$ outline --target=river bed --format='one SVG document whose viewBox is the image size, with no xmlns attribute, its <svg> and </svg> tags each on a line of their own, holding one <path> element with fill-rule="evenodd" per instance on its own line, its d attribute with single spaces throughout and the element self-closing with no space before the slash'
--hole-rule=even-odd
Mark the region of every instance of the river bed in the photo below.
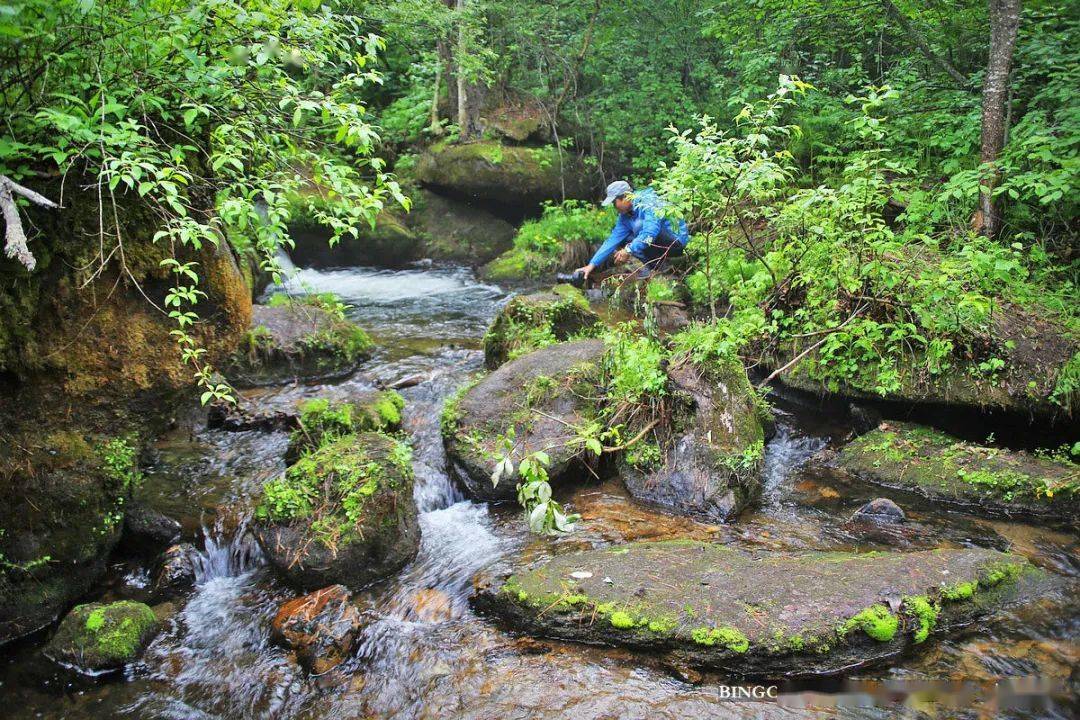
<svg viewBox="0 0 1080 720">
<path fill-rule="evenodd" d="M 879 684 L 961 680 L 974 697 L 960 710 L 947 707 L 960 691 L 928 690 L 903 699 L 908 710 L 959 716 L 1073 717 L 1079 708 L 1073 678 L 1078 662 L 1080 548 L 1076 537 L 1049 529 L 949 512 L 891 492 L 911 519 L 901 530 L 868 532 L 845 523 L 855 508 L 877 495 L 872 488 L 844 482 L 813 457 L 844 439 L 851 428 L 820 410 L 776 399 L 778 431 L 766 450 L 766 490 L 762 503 L 730 525 L 709 525 L 660 513 L 632 502 L 616 479 L 583 485 L 559 498 L 584 517 L 579 530 L 562 538 L 530 536 L 518 509 L 469 502 L 448 478 L 437 419 L 445 397 L 483 367 L 481 336 L 509 292 L 477 281 L 467 268 L 420 265 L 399 271 L 357 268 L 296 271 L 289 285 L 292 292 L 336 292 L 379 346 L 374 358 L 349 380 L 331 385 L 293 385 L 251 391 L 248 396 L 270 406 L 313 396 L 346 396 L 355 391 L 420 375 L 422 382 L 401 391 L 406 400 L 403 429 L 412 442 L 422 540 L 419 556 L 396 577 L 356 597 L 371 619 L 359 651 L 341 672 L 311 678 L 269 639 L 269 622 L 278 605 L 295 594 L 275 580 L 244 528 L 251 501 L 263 482 L 284 470 L 285 433 L 206 431 L 204 416 L 196 414 L 155 444 L 141 498 L 184 519 L 185 531 L 202 546 L 198 584 L 142 658 L 121 676 L 91 680 L 74 676 L 40 657 L 41 636 L 18 644 L 0 659 L 0 697 L 6 718 L 622 718 L 893 717 L 901 705 L 875 707 L 867 688 Z M 861 693 L 836 680 L 782 685 L 780 702 L 724 701 L 718 688 L 732 679 L 706 677 L 694 685 L 644 657 L 613 648 L 591 647 L 514 636 L 473 612 L 468 603 L 475 575 L 567 551 L 627 540 L 691 537 L 775 549 L 871 550 L 977 546 L 1018 551 L 1061 580 L 1038 602 L 999 614 L 983 627 L 932 643 L 894 668 L 860 672 Z M 146 559 L 117 558 L 101 596 L 143 598 L 149 572 Z M 1031 687 L 1035 679 L 994 685 L 999 678 L 1036 678 L 1062 690 L 1010 710 L 998 710 L 1004 690 Z"/>
</svg>

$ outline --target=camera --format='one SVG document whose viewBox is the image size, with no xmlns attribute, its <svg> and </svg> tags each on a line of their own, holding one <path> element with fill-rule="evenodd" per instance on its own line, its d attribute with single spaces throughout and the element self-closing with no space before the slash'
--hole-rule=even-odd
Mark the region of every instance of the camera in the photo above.
<svg viewBox="0 0 1080 720">
<path fill-rule="evenodd" d="M 555 282 L 558 284 L 568 284 L 580 289 L 585 288 L 586 278 L 584 273 L 580 271 L 576 271 L 572 273 L 557 273 Z"/>
</svg>

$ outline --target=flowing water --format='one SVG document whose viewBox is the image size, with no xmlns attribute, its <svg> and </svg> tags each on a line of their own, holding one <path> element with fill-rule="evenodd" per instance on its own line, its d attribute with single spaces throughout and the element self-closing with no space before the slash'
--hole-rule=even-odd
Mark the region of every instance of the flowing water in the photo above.
<svg viewBox="0 0 1080 720">
<path fill-rule="evenodd" d="M 368 269 L 298 270 L 288 284 L 289 292 L 333 291 L 353 306 L 351 313 L 372 335 L 380 349 L 359 375 L 335 385 L 270 387 L 249 393 L 259 403 L 288 405 L 310 395 L 337 396 L 410 377 L 421 382 L 402 391 L 407 401 L 404 426 L 413 446 L 422 542 L 417 559 L 386 583 L 356 596 L 369 621 L 358 652 L 342 669 L 317 678 L 308 675 L 269 640 L 269 622 L 279 604 L 294 595 L 271 575 L 245 528 L 251 500 L 263 481 L 284 470 L 285 434 L 208 432 L 196 417 L 157 443 L 142 498 L 184 519 L 185 532 L 201 544 L 197 588 L 173 612 L 142 660 L 115 678 L 88 680 L 58 669 L 40 656 L 41 638 L 30 639 L 9 652 L 0 667 L 0 715 L 18 718 L 501 718 L 894 717 L 900 706 L 872 702 L 897 682 L 962 680 L 967 684 L 908 695 L 905 711 L 954 715 L 1072 717 L 1077 709 L 1074 672 L 1079 657 L 1077 592 L 1080 556 L 1076 537 L 1028 525 L 982 519 L 933 508 L 915 498 L 901 499 L 911 521 L 898 530 L 867 530 L 845 522 L 857 505 L 875 496 L 872 489 L 844 482 L 811 457 L 848 434 L 847 427 L 815 409 L 778 403 L 778 433 L 766 450 L 766 491 L 761 505 L 729 525 L 710 525 L 653 511 L 631 502 L 617 480 L 586 484 L 560 498 L 584 517 L 578 532 L 557 539 L 530 536 L 514 507 L 491 507 L 466 500 L 447 477 L 437 418 L 444 398 L 482 366 L 481 335 L 507 294 L 498 287 L 478 283 L 468 269 L 420 266 L 398 271 Z M 707 677 L 698 685 L 684 682 L 649 659 L 620 650 L 514 637 L 472 612 L 467 602 L 476 574 L 607 542 L 688 537 L 778 549 L 910 549 L 975 546 L 1015 549 L 1061 579 L 1041 601 L 1004 613 L 975 632 L 939 642 L 894 668 L 859 674 L 857 692 L 841 681 L 783 685 L 780 702 L 722 702 L 717 688 L 726 678 Z M 145 597 L 147 560 L 118 559 L 101 594 L 106 598 Z M 1046 683 L 1063 688 L 1054 697 L 1004 711 L 999 704 L 1010 692 L 1044 688 Z M 966 692 L 974 694 L 955 710 L 946 703 Z M 996 678 L 1022 678 L 998 685 Z"/>
</svg>

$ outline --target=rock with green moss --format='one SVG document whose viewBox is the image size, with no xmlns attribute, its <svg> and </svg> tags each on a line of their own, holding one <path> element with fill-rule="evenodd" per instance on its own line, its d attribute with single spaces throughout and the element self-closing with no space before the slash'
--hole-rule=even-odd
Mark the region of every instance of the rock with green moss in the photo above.
<svg viewBox="0 0 1080 720">
<path fill-rule="evenodd" d="M 484 337 L 485 364 L 490 369 L 495 369 L 507 361 L 542 347 L 567 340 L 576 336 L 587 336 L 597 331 L 600 321 L 599 316 L 592 311 L 586 298 L 581 291 L 569 285 L 557 285 L 551 291 L 517 296 L 510 300 L 495 319 Z"/>
<path fill-rule="evenodd" d="M 420 190 L 414 194 L 412 207 L 406 218 L 407 225 L 422 239 L 422 255 L 437 260 L 445 260 L 479 265 L 487 262 L 509 248 L 515 233 L 513 225 L 489 211 L 427 190 Z"/>
<path fill-rule="evenodd" d="M 670 366 L 667 372 L 670 415 L 665 417 L 634 446 L 629 447 L 620 460 L 621 473 L 627 488 L 636 499 L 677 512 L 697 516 L 710 520 L 728 521 L 761 495 L 765 434 L 772 426 L 769 412 L 752 386 L 741 363 L 734 359 L 727 362 L 696 363 L 686 359 Z"/>
<path fill-rule="evenodd" d="M 288 226 L 289 234 L 295 245 L 289 256 L 296 264 L 306 267 L 334 267 L 364 265 L 395 267 L 403 265 L 420 258 L 424 253 L 422 236 L 411 226 L 408 215 L 399 207 L 385 209 L 379 213 L 373 226 L 362 223 L 358 226 L 356 235 L 347 234 L 331 247 L 330 241 L 333 235 L 332 230 L 304 213 L 300 213 Z"/>
<path fill-rule="evenodd" d="M 539 635 L 597 644 L 619 645 L 666 657 L 674 665 L 706 668 L 747 676 L 806 677 L 846 673 L 856 668 L 894 661 L 910 647 L 983 618 L 1006 603 L 1022 597 L 1041 575 L 1021 557 L 982 549 L 940 550 L 909 553 L 759 552 L 693 541 L 671 541 L 628 545 L 563 554 L 503 581 L 482 580 L 473 602 L 479 609 L 499 617 L 516 628 Z"/>
<path fill-rule="evenodd" d="M 506 451 L 507 440 L 512 447 L 509 456 L 515 468 L 524 457 L 537 451 L 545 451 L 551 460 L 547 469 L 552 485 L 589 476 L 586 453 L 573 428 L 587 423 L 596 411 L 588 399 L 597 395 L 595 388 L 604 347 L 603 341 L 587 339 L 548 346 L 506 363 L 455 399 L 443 417 L 442 430 L 452 472 L 473 498 L 486 501 L 516 501 L 515 476 L 504 477 L 494 486 L 491 477 L 497 461 Z"/>
<path fill-rule="evenodd" d="M 563 197 L 584 198 L 590 195 L 591 185 L 572 155 L 560 152 L 555 146 L 529 147 L 505 145 L 492 141 L 479 141 L 465 144 L 441 143 L 434 145 L 419 159 L 415 174 L 422 184 L 476 201 L 503 203 L 519 206 L 524 205 L 535 207 L 545 200 L 557 200 Z"/>
<path fill-rule="evenodd" d="M 1067 460 L 1035 456 L 1027 453 L 971 444 L 927 427 L 903 423 L 888 423 L 852 441 L 840 451 L 837 460 L 840 467 L 859 477 L 883 486 L 911 491 L 935 501 L 1003 516 L 1033 518 L 1074 525 L 1080 520 L 1080 466 Z"/>
<path fill-rule="evenodd" d="M 300 403 L 297 424 L 291 435 L 287 459 L 295 461 L 304 451 L 313 449 L 344 436 L 364 432 L 394 432 L 400 429 L 405 402 L 400 394 L 392 390 L 378 391 L 372 390 L 341 401 L 324 398 L 313 398 Z"/>
<path fill-rule="evenodd" d="M 417 554 L 420 536 L 414 499 L 411 455 L 407 445 L 381 433 L 366 432 L 338 438 L 299 458 L 282 476 L 266 483 L 255 511 L 255 536 L 272 566 L 288 584 L 306 591 L 339 583 L 356 591 L 400 569 Z"/>
<path fill-rule="evenodd" d="M 8 436 L 0 453 L 0 509 L 0 644 L 38 630 L 55 620 L 72 603 L 87 593 L 105 572 L 106 558 L 120 539 L 126 505 L 140 477 L 136 465 L 137 445 L 135 440 L 101 437 L 74 431 L 42 432 L 38 431 Z"/>
<path fill-rule="evenodd" d="M 320 305 L 315 295 L 313 299 L 303 298 L 284 304 L 258 305 L 253 308 L 253 324 L 239 348 L 224 365 L 224 373 L 237 386 L 257 386 L 297 379 L 303 381 L 338 378 L 351 374 L 363 360 L 370 356 L 373 345 L 368 335 L 359 327 L 336 312 Z"/>
<path fill-rule="evenodd" d="M 76 606 L 63 620 L 45 650 L 46 654 L 55 661 L 85 673 L 94 674 L 118 669 L 137 658 L 156 634 L 159 626 L 153 610 L 145 604 L 131 601 L 120 601 L 108 604 L 95 603 Z"/>
</svg>

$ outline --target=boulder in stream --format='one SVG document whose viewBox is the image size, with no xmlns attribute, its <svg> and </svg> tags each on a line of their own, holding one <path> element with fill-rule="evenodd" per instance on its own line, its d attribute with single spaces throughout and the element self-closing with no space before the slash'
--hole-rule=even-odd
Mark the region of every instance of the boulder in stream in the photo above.
<svg viewBox="0 0 1080 720">
<path fill-rule="evenodd" d="M 761 495 L 765 434 L 772 429 L 771 418 L 749 381 L 742 365 L 737 359 L 699 363 L 685 357 L 667 368 L 670 416 L 662 418 L 654 431 L 627 449 L 620 460 L 621 472 L 627 489 L 636 499 L 675 511 L 711 520 L 728 521 Z"/>
<path fill-rule="evenodd" d="M 319 295 L 289 302 L 273 301 L 270 305 L 258 305 L 253 308 L 253 325 L 246 335 L 241 347 L 225 363 L 224 372 L 234 384 L 245 386 L 254 386 L 278 383 L 294 379 L 305 381 L 343 377 L 353 372 L 361 361 L 370 355 L 372 342 L 363 330 L 331 309 L 322 306 Z"/>
<path fill-rule="evenodd" d="M 840 467 L 858 477 L 883 486 L 909 491 L 938 502 L 1002 516 L 1017 516 L 1048 520 L 1065 524 L 1076 524 L 1080 517 L 1080 468 L 1068 460 L 1047 458 L 1001 448 L 975 445 L 924 426 L 890 422 L 856 439 L 841 449 L 836 462 Z"/>
<path fill-rule="evenodd" d="M 486 209 L 467 204 L 456 199 L 422 189 L 413 195 L 413 205 L 406 219 L 409 226 L 423 240 L 423 256 L 438 260 L 454 261 L 477 265 L 488 262 L 510 247 L 515 233 L 514 225 Z"/>
<path fill-rule="evenodd" d="M 308 590 L 339 583 L 357 591 L 401 568 L 417 554 L 420 536 L 413 490 L 411 454 L 407 445 L 383 434 L 368 432 L 340 437 L 301 457 L 280 477 L 266 483 L 255 512 L 254 532 L 263 552 L 284 581 L 297 588 Z"/>
<path fill-rule="evenodd" d="M 573 426 L 582 426 L 595 410 L 587 399 L 596 395 L 595 385 L 604 348 L 602 340 L 588 339 L 548 346 L 508 362 L 459 395 L 448 399 L 443 411 L 442 430 L 452 472 L 472 497 L 482 501 L 511 501 L 516 499 L 515 479 L 505 477 L 495 486 L 491 478 L 496 461 L 505 451 L 503 439 L 513 434 L 513 449 L 508 455 L 516 468 L 522 458 L 536 451 L 545 451 L 551 460 L 547 472 L 553 485 L 574 477 L 587 476 L 585 448 L 582 444 L 572 442 L 576 436 Z"/>
<path fill-rule="evenodd" d="M 152 570 L 150 592 L 155 601 L 171 600 L 185 593 L 194 587 L 197 575 L 196 570 L 198 559 L 198 551 L 191 543 L 181 543 L 167 548 L 156 561 Z"/>
<path fill-rule="evenodd" d="M 296 245 L 289 255 L 295 264 L 305 267 L 338 267 L 371 265 L 394 267 L 404 265 L 421 257 L 423 252 L 422 238 L 408 225 L 408 217 L 397 206 L 385 208 L 378 213 L 374 226 L 361 222 L 354 226 L 356 234 L 345 233 L 336 244 L 331 246 L 332 230 L 304 211 L 288 224 L 289 235 Z"/>
<path fill-rule="evenodd" d="M 584 198 L 590 196 L 591 184 L 573 155 L 561 152 L 554 146 L 530 147 L 509 145 L 487 140 L 467 143 L 440 142 L 432 146 L 419 158 L 415 175 L 423 185 L 456 194 L 473 200 L 534 208 L 546 200 L 555 200 L 563 197 Z"/>
<path fill-rule="evenodd" d="M 150 607 L 142 603 L 130 601 L 119 601 L 109 604 L 95 603 L 76 606 L 63 620 L 45 650 L 46 654 L 55 661 L 85 673 L 94 674 L 118 669 L 137 658 L 153 638 L 159 627 L 158 619 Z"/>
<path fill-rule="evenodd" d="M 876 498 L 862 505 L 853 515 L 851 520 L 855 522 L 869 522 L 883 524 L 898 524 L 906 521 L 906 516 L 902 508 L 893 501 L 887 498 Z"/>
<path fill-rule="evenodd" d="M 586 335 L 595 330 L 599 323 L 599 316 L 592 311 L 583 292 L 569 285 L 561 284 L 553 287 L 550 291 L 516 296 L 510 300 L 496 317 L 484 337 L 485 364 L 490 369 L 495 369 L 507 361 L 543 346 L 568 340 L 576 335 Z"/>
<path fill-rule="evenodd" d="M 670 541 L 624 545 L 564 554 L 501 582 L 482 583 L 473 601 L 478 608 L 532 634 L 597 644 L 618 645 L 665 656 L 674 665 L 713 669 L 744 676 L 807 677 L 841 674 L 860 667 L 889 662 L 928 638 L 978 620 L 1015 597 L 1039 573 L 1021 557 L 983 549 L 939 550 L 908 553 L 758 552 L 693 541 Z"/>
<path fill-rule="evenodd" d="M 351 601 L 348 589 L 342 585 L 333 585 L 283 603 L 271 623 L 271 638 L 278 644 L 294 651 L 298 661 L 309 673 L 322 674 L 339 665 L 351 656 L 364 625 L 361 613 Z"/>
<path fill-rule="evenodd" d="M 131 552 L 151 554 L 179 538 L 182 528 L 180 522 L 149 506 L 137 501 L 129 501 L 125 510 L 123 531 L 121 541 L 123 549 Z"/>
</svg>

